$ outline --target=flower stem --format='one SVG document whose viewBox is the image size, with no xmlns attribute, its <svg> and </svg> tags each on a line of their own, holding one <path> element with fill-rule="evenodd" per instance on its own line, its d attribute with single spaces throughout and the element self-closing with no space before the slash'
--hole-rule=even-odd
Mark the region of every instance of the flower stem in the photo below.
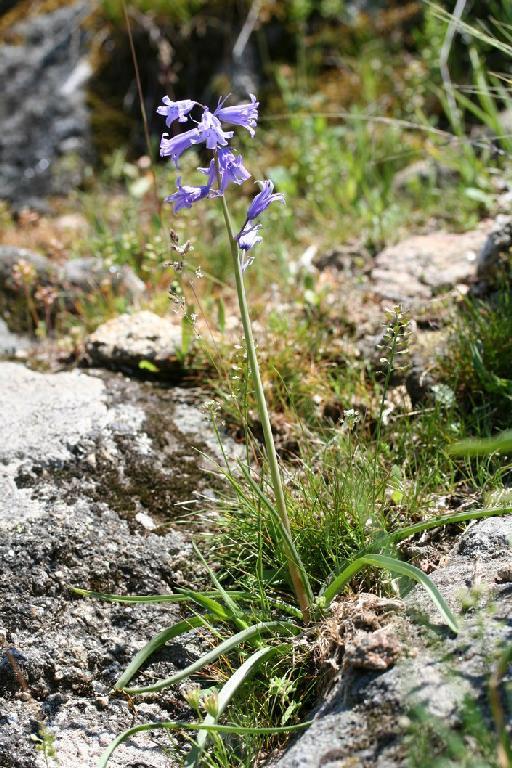
<svg viewBox="0 0 512 768">
<path fill-rule="evenodd" d="M 221 199 L 224 218 L 229 239 L 237 290 L 240 311 L 247 349 L 249 364 L 254 384 L 259 416 L 262 426 L 265 445 L 277 510 L 284 528 L 290 534 L 290 525 L 286 507 L 282 482 L 268 411 L 256 351 L 238 251 L 238 245 L 234 235 L 229 212 L 225 198 L 222 194 Z M 309 623 L 311 616 L 311 608 L 306 589 L 301 574 L 285 543 L 284 546 L 288 569 L 298 603 L 302 613 L 304 622 Z"/>
</svg>

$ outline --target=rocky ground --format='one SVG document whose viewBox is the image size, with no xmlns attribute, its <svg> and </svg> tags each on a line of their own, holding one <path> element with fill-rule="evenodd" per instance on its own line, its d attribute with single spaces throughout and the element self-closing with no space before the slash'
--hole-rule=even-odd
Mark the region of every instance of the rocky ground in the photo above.
<svg viewBox="0 0 512 768">
<path fill-rule="evenodd" d="M 208 518 L 203 513 L 219 482 L 203 453 L 220 459 L 215 435 L 199 407 L 206 393 L 183 386 L 179 328 L 171 315 L 165 320 L 145 310 L 107 322 L 86 340 L 82 363 L 86 369 L 51 372 L 33 371 L 21 361 L 32 360 L 29 339 L 4 325 L 0 326 L 0 408 L 4 437 L 0 450 L 0 635 L 3 649 L 0 664 L 0 764 L 6 768 L 44 768 L 45 754 L 36 748 L 47 732 L 61 768 L 89 768 L 113 736 L 128 726 L 150 719 L 166 719 L 189 715 L 179 690 L 134 704 L 108 692 L 134 653 L 154 634 L 178 619 L 180 610 L 170 607 L 129 607 L 75 597 L 69 586 L 119 593 L 163 593 L 190 582 L 190 531 Z M 336 672 L 335 684 L 318 709 L 313 726 L 275 763 L 282 768 L 388 767 L 404 765 L 403 737 L 410 705 L 418 702 L 444 718 L 454 718 L 465 692 L 482 699 L 489 659 L 498 645 L 510 639 L 510 578 L 512 523 L 505 519 L 490 519 L 469 527 L 434 577 L 455 609 L 472 594 L 459 638 L 448 637 L 419 589 L 405 600 L 406 613 L 393 609 L 385 620 L 381 603 L 355 607 L 349 644 L 335 644 L 329 663 Z M 500 220 L 466 235 L 439 233 L 409 239 L 378 256 L 353 306 L 366 307 L 359 329 L 360 354 L 375 354 L 375 309 L 391 299 L 406 302 L 417 321 L 416 345 L 443 329 L 436 301 L 452 301 L 492 273 L 492 264 L 510 244 L 509 221 Z M 180 764 L 165 737 L 133 739 L 117 751 L 111 765 L 121 768 L 162 768 Z M 192 659 L 201 640 L 192 634 L 166 648 L 143 674 L 147 682 Z M 330 269 L 339 275 L 347 268 L 345 253 L 327 255 L 317 266 L 320 282 Z M 53 277 L 71 297 L 81 290 L 79 275 L 70 281 L 71 265 Z M 7 266 L 2 289 L 10 319 L 15 317 Z M 428 354 L 417 354 L 417 380 L 424 383 L 428 370 Z M 143 382 L 141 364 L 148 363 L 166 379 Z M 332 629 L 340 632 L 348 617 L 334 612 Z M 0 249 L 0 262 L 12 264 L 12 248 Z M 47 266 L 25 251 L 22 256 L 43 272 Z"/>
<path fill-rule="evenodd" d="M 484 713 L 488 712 L 487 682 L 498 651 L 512 642 L 512 519 L 491 518 L 469 527 L 461 537 L 445 565 L 430 575 L 456 612 L 466 605 L 459 635 L 455 638 L 439 621 L 425 592 L 416 587 L 406 598 L 407 617 L 396 618 L 394 611 L 382 625 L 378 620 L 378 611 L 369 612 L 363 604 L 355 614 L 357 630 L 341 654 L 330 659 L 331 664 L 339 665 L 336 682 L 316 713 L 313 725 L 273 766 L 280 768 L 395 768 L 406 765 L 405 739 L 411 724 L 410 715 L 418 707 L 429 716 L 455 728 L 460 724 L 461 710 L 465 697 L 469 697 Z"/>
<path fill-rule="evenodd" d="M 96 4 L 87 0 L 35 3 L 7 0 L 0 9 L 2 96 L 0 107 L 1 198 L 10 204 L 19 224 L 0 240 L 0 768 L 91 768 L 107 744 L 124 728 L 147 721 L 192 716 L 179 689 L 136 701 L 111 695 L 112 686 L 135 653 L 154 635 L 184 615 L 177 606 L 129 606 L 84 599 L 71 592 L 73 586 L 111 593 L 167 593 L 202 578 L 191 564 L 193 532 L 212 523 L 212 500 L 221 488 L 214 461 L 222 461 L 217 438 L 200 406 L 211 395 L 199 388 L 197 371 L 191 387 L 183 364 L 181 326 L 178 315 L 161 317 L 146 309 L 146 286 L 129 266 L 108 265 L 94 256 L 90 223 L 77 212 L 54 216 L 52 197 L 65 195 L 87 178 L 87 167 L 95 152 L 110 153 L 136 132 L 127 114 L 140 123 L 128 41 L 95 27 Z M 487 679 L 500 647 L 512 641 L 512 520 L 492 518 L 469 526 L 461 536 L 430 541 L 434 579 L 453 608 L 463 612 L 459 637 L 449 635 L 421 589 L 414 589 L 403 602 L 363 595 L 337 603 L 318 640 L 317 660 L 328 681 L 310 728 L 271 763 L 277 768 L 404 768 L 412 708 L 419 707 L 449 726 L 460 724 L 460 706 L 467 694 L 487 714 Z M 433 361 L 449 334 L 450 310 L 466 293 L 491 289 L 501 257 L 512 250 L 512 216 L 502 216 L 463 234 L 425 230 L 372 256 L 359 242 L 323 253 L 310 245 L 294 267 L 296 272 L 314 271 L 316 286 L 329 288 L 334 306 L 353 331 L 349 344 L 360 358 L 378 367 L 384 307 L 399 301 L 412 316 L 412 366 L 406 377 L 392 383 L 413 409 L 433 393 Z M 235 58 L 231 23 L 183 24 L 160 30 L 154 16 L 131 9 L 151 121 L 165 81 L 173 84 L 175 63 L 194 93 L 194 82 L 229 75 L 237 92 L 259 91 L 255 44 L 247 38 L 243 55 Z M 112 768 L 178 768 L 183 744 L 158 733 L 126 741 L 112 757 Z M 82 342 L 69 334 L 66 350 L 50 343 L 57 313 L 86 317 L 82 306 L 92 294 L 118 301 L 120 316 L 105 322 Z M 196 632 L 167 645 L 140 674 L 141 684 L 168 675 L 196 657 L 205 641 Z M 421 160 L 396 173 L 393 185 L 407 195 L 413 186 L 446 188 L 457 171 L 431 159 Z M 273 46 L 265 55 L 271 58 L 296 40 L 283 35 L 271 14 Z M 400 9 L 400 3 L 345 2 L 348 16 L 359 7 Z M 325 417 L 336 423 L 344 415 L 336 402 L 319 404 Z M 510 211 L 511 192 L 505 183 L 496 209 Z M 26 335 L 43 319 L 49 340 Z M 83 237 L 85 258 L 65 258 Z M 279 453 L 286 458 L 285 440 L 276 426 Z M 113 95 L 123 100 L 124 114 L 109 104 Z M 240 342 L 240 325 L 227 326 Z M 228 453 L 238 450 L 226 435 Z"/>
<path fill-rule="evenodd" d="M 75 586 L 116 593 L 165 593 L 190 582 L 188 524 L 183 535 L 177 520 L 199 518 L 207 497 L 213 493 L 217 482 L 200 451 L 218 458 L 215 438 L 198 406 L 198 392 L 178 388 L 162 389 L 98 372 L 38 373 L 12 361 L 0 363 L 0 407 L 4 437 L 0 451 L 0 568 L 2 659 L 0 665 L 0 764 L 6 768 L 34 768 L 45 765 L 44 756 L 34 748 L 42 724 L 51 730 L 60 767 L 89 768 L 114 735 L 134 722 L 179 716 L 185 705 L 176 692 L 131 709 L 127 701 L 108 697 L 110 688 L 131 657 L 151 636 L 175 621 L 180 611 L 171 607 L 130 607 L 90 601 L 74 596 L 69 588 Z M 168 766 L 174 764 L 164 751 L 170 742 L 156 738 L 133 743 L 118 751 L 114 766 Z M 187 639 L 168 648 L 149 675 L 162 674 L 194 657 L 195 645 Z"/>
</svg>

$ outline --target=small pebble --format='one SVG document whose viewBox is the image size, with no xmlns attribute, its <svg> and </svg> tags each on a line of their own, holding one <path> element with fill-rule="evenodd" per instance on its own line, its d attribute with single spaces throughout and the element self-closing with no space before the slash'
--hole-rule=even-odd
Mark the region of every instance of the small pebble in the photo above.
<svg viewBox="0 0 512 768">
<path fill-rule="evenodd" d="M 512 582 L 512 563 L 508 563 L 508 564 L 499 569 L 496 574 L 495 579 L 496 583 L 508 583 Z"/>
</svg>

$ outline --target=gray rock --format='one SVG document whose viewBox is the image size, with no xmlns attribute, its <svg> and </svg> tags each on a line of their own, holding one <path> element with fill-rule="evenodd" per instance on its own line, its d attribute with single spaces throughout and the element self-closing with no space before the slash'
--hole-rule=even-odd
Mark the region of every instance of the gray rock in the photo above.
<svg viewBox="0 0 512 768">
<path fill-rule="evenodd" d="M 462 234 L 453 234 L 438 232 L 410 237 L 396 245 L 385 248 L 375 259 L 375 265 L 371 274 L 375 292 L 384 298 L 409 304 L 415 301 L 424 301 L 445 290 L 450 289 L 458 284 L 471 282 L 476 276 L 477 257 L 485 241 L 490 228 L 489 223 L 484 223 L 479 229 Z"/>
<path fill-rule="evenodd" d="M 14 280 L 14 268 L 21 262 L 28 264 L 33 271 L 38 281 L 45 283 L 49 282 L 56 274 L 57 267 L 45 256 L 24 248 L 20 248 L 13 246 L 1 246 L 0 247 L 0 291 L 17 291 L 16 284 Z"/>
<path fill-rule="evenodd" d="M 4 320 L 0 319 L 0 359 L 5 358 L 20 358 L 26 356 L 32 344 L 28 338 L 11 332 Z"/>
<path fill-rule="evenodd" d="M 23 328 L 27 322 L 27 313 L 26 300 L 23 289 L 15 279 L 15 271 L 22 262 L 32 273 L 29 280 L 29 289 L 36 307 L 40 303 L 34 293 L 41 287 L 52 286 L 68 311 L 76 311 L 77 301 L 86 295 L 98 290 L 107 283 L 115 294 L 125 296 L 133 302 L 141 298 L 145 290 L 144 284 L 127 265 L 114 265 L 107 267 L 99 258 L 87 257 L 69 260 L 63 263 L 53 262 L 45 256 L 26 249 L 12 246 L 0 246 L 0 311 L 14 328 Z M 45 308 L 41 307 L 40 317 L 45 318 Z"/>
<path fill-rule="evenodd" d="M 138 299 L 144 294 L 145 288 L 143 281 L 138 278 L 130 267 L 126 265 L 112 265 L 107 268 L 100 259 L 93 257 L 85 257 L 69 260 L 59 267 L 57 278 L 58 284 L 62 286 L 63 290 L 70 294 L 79 293 L 89 293 L 97 289 L 106 282 L 111 285 L 114 291 L 127 294 L 133 299 Z"/>
<path fill-rule="evenodd" d="M 93 365 L 122 370 L 140 370 L 140 363 L 146 361 L 157 367 L 160 372 L 180 371 L 179 353 L 181 348 L 181 323 L 178 316 L 161 317 L 149 311 L 141 311 L 131 315 L 123 314 L 103 324 L 86 340 L 85 351 Z"/>
<path fill-rule="evenodd" d="M 116 375 L 96 376 L 74 371 L 49 375 L 31 371 L 16 363 L 0 363 L 0 421 L 4 427 L 0 458 L 0 648 L 0 765 L 4 768 L 45 768 L 46 762 L 31 738 L 41 722 L 54 739 L 58 764 L 66 768 L 90 768 L 113 737 L 130 725 L 151 720 L 189 717 L 189 710 L 175 690 L 137 701 L 133 713 L 124 699 L 109 696 L 110 688 L 133 656 L 151 636 L 178 620 L 182 611 L 172 606 L 125 606 L 83 599 L 70 593 L 69 585 L 116 593 L 167 593 L 189 582 L 190 544 L 168 524 L 186 508 L 188 516 L 216 484 L 204 470 L 202 452 L 211 456 L 209 423 L 194 404 L 199 394 L 191 390 L 157 388 Z M 139 764 L 151 768 L 171 768 L 178 763 L 168 755 L 169 737 L 157 734 L 132 740 L 119 749 L 111 764 L 116 768 Z M 141 684 L 167 675 L 195 659 L 201 642 L 190 634 L 171 644 L 138 676 Z M 149 533 L 140 519 L 154 521 L 156 533 Z"/>
<path fill-rule="evenodd" d="M 461 177 L 458 171 L 440 163 L 431 158 L 428 158 L 423 160 L 419 160 L 407 166 L 396 173 L 393 179 L 393 187 L 395 191 L 402 192 L 407 192 L 411 186 L 421 187 L 429 185 L 440 187 L 455 183 Z"/>
<path fill-rule="evenodd" d="M 396 631 L 406 642 L 409 655 L 386 672 L 365 672 L 346 665 L 332 691 L 316 712 L 312 726 L 273 764 L 274 768 L 339 768 L 350 765 L 365 768 L 396 768 L 407 765 L 407 757 L 403 742 L 408 713 L 412 707 L 420 706 L 432 716 L 442 718 L 444 724 L 455 724 L 458 708 L 466 694 L 485 703 L 489 660 L 502 646 L 512 640 L 512 596 L 509 584 L 496 585 L 496 577 L 511 560 L 512 518 L 489 518 L 470 526 L 462 536 L 447 565 L 430 575 L 453 609 L 460 610 L 461 599 L 473 587 L 473 607 L 461 619 L 461 632 L 454 638 L 443 625 L 426 592 L 416 587 L 405 600 L 409 611 L 422 619 L 425 628 L 410 624 Z M 438 636 L 438 642 L 432 642 L 433 630 Z"/>
<path fill-rule="evenodd" d="M 501 278 L 512 276 L 512 217 L 508 215 L 499 215 L 496 220 L 479 254 L 477 264 L 477 278 L 480 284 L 478 287 L 480 290 L 495 287 Z"/>
<path fill-rule="evenodd" d="M 59 465 L 72 458 L 71 452 L 85 435 L 106 425 L 108 418 L 104 384 L 100 379 L 84 375 L 77 371 L 59 373 L 53 376 L 46 376 L 16 364 L 6 362 L 0 365 L 0 411 L 3 415 L 2 419 L 4 439 L 0 447 L 0 463 L 4 465 L 23 460 L 33 461 L 44 447 L 44 463 L 50 465 Z"/>
<path fill-rule="evenodd" d="M 90 135 L 85 86 L 91 73 L 87 57 L 87 34 L 82 24 L 91 11 L 89 2 L 82 0 L 39 15 L 29 15 L 8 30 L 7 37 L 0 50 L 0 70 L 2 74 L 0 157 L 2 172 L 0 179 L 0 197 L 25 205 L 49 195 L 65 193 L 81 181 L 85 161 L 91 155 Z"/>
</svg>

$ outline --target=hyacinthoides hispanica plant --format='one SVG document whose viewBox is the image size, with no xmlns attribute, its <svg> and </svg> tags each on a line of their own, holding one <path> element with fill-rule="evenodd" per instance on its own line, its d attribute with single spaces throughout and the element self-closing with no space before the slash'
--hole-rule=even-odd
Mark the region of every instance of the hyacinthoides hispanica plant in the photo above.
<svg viewBox="0 0 512 768">
<path fill-rule="evenodd" d="M 293 587 L 304 621 L 308 623 L 311 617 L 312 594 L 305 574 L 301 573 L 288 542 L 291 534 L 283 488 L 255 346 L 244 283 L 243 274 L 254 258 L 248 253 L 261 241 L 259 217 L 274 201 L 284 202 L 283 194 L 273 194 L 273 183 L 269 180 L 260 183 L 261 189 L 249 205 L 244 224 L 235 236 L 226 200 L 225 193 L 230 184 L 241 185 L 250 178 L 250 174 L 244 166 L 242 156 L 234 153 L 228 143 L 234 132 L 223 130 L 222 122 L 243 126 L 254 137 L 259 104 L 251 94 L 251 103 L 224 108 L 225 99 L 220 101 L 214 113 L 204 106 L 201 120 L 196 126 L 170 139 L 167 134 L 163 135 L 160 148 L 161 156 L 171 158 L 177 165 L 180 155 L 189 147 L 204 143 L 212 155 L 209 166 L 198 169 L 207 176 L 207 183 L 201 186 L 182 186 L 180 176 L 177 181 L 177 191 L 165 199 L 173 205 L 174 213 L 207 197 L 220 199 L 230 247 L 237 292 L 248 357 L 262 429 L 276 507 L 284 535 L 283 546 Z M 164 115 L 168 127 L 176 120 L 183 122 L 187 120 L 187 115 L 199 104 L 190 100 L 171 102 L 168 97 L 164 97 L 164 104 L 158 108 L 158 113 Z"/>
<path fill-rule="evenodd" d="M 198 731 L 197 739 L 184 761 L 187 768 L 199 765 L 209 737 L 220 738 L 220 734 L 278 734 L 303 728 L 310 723 L 261 728 L 219 723 L 229 703 L 248 677 L 277 657 L 293 656 L 297 638 L 301 639 L 303 627 L 322 618 L 335 598 L 343 592 L 354 575 L 368 566 L 413 579 L 425 588 L 451 630 L 457 632 L 457 620 L 433 582 L 418 568 L 389 556 L 390 548 L 399 541 L 433 527 L 511 511 L 500 509 L 470 511 L 428 520 L 388 534 L 381 534 L 329 579 L 317 596 L 313 595 L 309 576 L 294 544 L 256 351 L 243 276 L 252 262 L 255 246 L 262 241 L 260 217 L 273 202 L 284 202 L 283 195 L 275 193 L 271 180 L 259 181 L 260 189 L 249 205 L 241 228 L 233 228 L 225 193 L 232 187 L 241 185 L 251 177 L 240 156 L 228 143 L 235 132 L 224 129 L 223 124 L 241 126 L 254 136 L 258 118 L 258 103 L 253 95 L 249 103 L 226 107 L 224 98 L 213 112 L 193 100 L 172 101 L 166 96 L 158 110 L 169 128 L 175 122 L 187 124 L 187 130 L 172 137 L 164 133 L 159 151 L 177 167 L 180 156 L 189 148 L 204 145 L 211 155 L 208 167 L 198 169 L 207 177 L 201 186 L 184 185 L 180 176 L 177 180 L 177 191 L 166 198 L 176 213 L 206 199 L 219 200 L 227 232 L 249 364 L 262 427 L 270 480 L 257 483 L 250 468 L 240 463 L 236 478 L 230 471 L 224 473 L 239 497 L 245 501 L 251 496 L 272 522 L 276 548 L 282 552 L 297 606 L 265 585 L 257 594 L 225 589 L 197 551 L 214 585 L 213 591 L 180 590 L 170 595 L 109 595 L 83 590 L 74 590 L 80 594 L 120 603 L 189 603 L 204 610 L 158 633 L 140 650 L 115 685 L 115 690 L 131 696 L 157 692 L 186 680 L 221 658 L 238 651 L 243 661 L 218 692 L 202 700 L 197 687 L 188 692 L 187 700 L 200 719 L 197 723 L 176 721 L 154 722 L 138 725 L 120 734 L 100 757 L 99 768 L 104 768 L 116 747 L 132 735 L 156 729 Z M 169 641 L 195 628 L 205 628 L 219 639 L 219 627 L 224 627 L 223 640 L 193 663 L 169 677 L 146 686 L 132 687 L 130 681 L 153 654 Z M 191 118 L 196 111 L 200 120 Z"/>
</svg>

